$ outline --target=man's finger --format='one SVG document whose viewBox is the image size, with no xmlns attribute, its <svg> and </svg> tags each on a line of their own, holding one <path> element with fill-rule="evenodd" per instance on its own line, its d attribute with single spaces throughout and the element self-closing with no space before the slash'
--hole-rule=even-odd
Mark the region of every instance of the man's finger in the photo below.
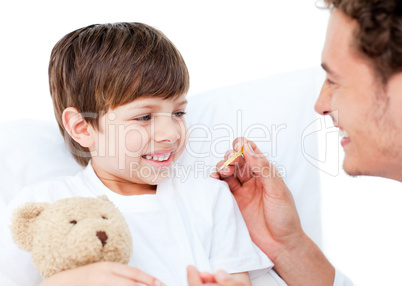
<svg viewBox="0 0 402 286">
<path fill-rule="evenodd" d="M 284 199 L 293 199 L 289 191 L 280 174 L 273 164 L 267 159 L 253 142 L 249 141 L 244 147 L 245 152 L 244 153 L 245 161 L 250 164 L 251 169 L 254 175 L 260 182 L 264 187 L 266 194 L 273 198 Z"/>
<path fill-rule="evenodd" d="M 244 146 L 244 152 L 243 154 L 245 162 L 247 162 L 252 170 L 254 174 L 267 176 L 268 175 L 272 174 L 273 175 L 278 175 L 276 169 L 272 164 L 264 155 L 259 149 L 254 142 L 250 141 L 245 145 Z"/>
<path fill-rule="evenodd" d="M 242 146 L 243 146 L 249 142 L 252 142 L 250 141 L 244 137 L 239 137 L 235 139 L 232 144 L 234 151 L 236 152 L 240 150 Z"/>
<path fill-rule="evenodd" d="M 226 161 L 221 161 L 217 163 L 216 167 L 218 171 L 216 171 L 220 174 L 221 178 L 223 178 L 228 177 L 233 175 L 234 171 L 234 167 L 233 165 L 229 165 L 225 167 L 221 170 L 219 170 L 224 163 Z"/>
<path fill-rule="evenodd" d="M 233 193 L 240 189 L 242 186 L 242 185 L 237 178 L 232 175 L 232 176 L 222 178 L 222 180 L 226 182 L 228 185 L 231 192 Z"/>
<path fill-rule="evenodd" d="M 230 168 L 226 169 L 224 173 L 221 173 L 225 176 L 229 176 L 235 173 L 233 172 L 238 169 L 243 167 L 244 163 L 244 161 L 243 156 L 238 156 L 236 159 L 229 163 L 227 167 L 229 167 Z M 236 153 L 234 150 L 230 150 L 226 152 L 224 157 L 224 161 L 219 162 L 216 166 L 217 166 L 217 170 L 233 155 Z M 223 170 L 219 171 L 220 172 Z M 245 180 L 240 180 L 243 181 Z"/>
<path fill-rule="evenodd" d="M 235 170 L 234 170 L 236 178 L 238 179 L 241 184 L 244 184 L 245 183 L 254 177 L 253 174 L 251 167 L 250 169 L 250 164 L 246 163 L 246 162 L 243 156 L 239 156 L 241 157 L 237 158 L 235 166 Z"/>
<path fill-rule="evenodd" d="M 220 180 L 220 175 L 216 172 L 214 172 L 210 174 L 210 177 L 216 179 Z"/>
</svg>

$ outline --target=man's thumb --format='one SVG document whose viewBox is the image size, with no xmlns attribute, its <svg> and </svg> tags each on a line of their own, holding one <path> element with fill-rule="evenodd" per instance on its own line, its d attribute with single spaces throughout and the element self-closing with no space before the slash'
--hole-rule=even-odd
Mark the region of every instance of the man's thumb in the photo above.
<svg viewBox="0 0 402 286">
<path fill-rule="evenodd" d="M 272 192 L 272 187 L 276 187 L 276 185 L 284 185 L 284 183 L 281 175 L 274 165 L 270 162 L 253 142 L 249 142 L 244 145 L 244 156 L 245 162 L 249 165 L 252 172 L 253 176 L 259 177 L 261 182 L 265 187 L 268 190 Z"/>
<path fill-rule="evenodd" d="M 256 144 L 250 141 L 244 145 L 244 151 L 243 155 L 246 163 L 249 164 L 250 167 L 254 174 L 258 175 L 261 174 L 266 173 L 271 170 L 269 169 L 274 168 L 274 167 L 259 149 L 256 145 Z"/>
</svg>

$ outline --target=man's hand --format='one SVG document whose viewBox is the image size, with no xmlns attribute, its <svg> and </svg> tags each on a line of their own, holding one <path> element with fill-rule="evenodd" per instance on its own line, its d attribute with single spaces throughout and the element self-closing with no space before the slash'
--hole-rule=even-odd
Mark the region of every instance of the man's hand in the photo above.
<svg viewBox="0 0 402 286">
<path fill-rule="evenodd" d="M 234 196 L 240 209 L 254 243 L 274 262 L 276 271 L 290 285 L 332 285 L 334 276 L 334 270 L 320 250 L 307 236 L 302 229 L 299 217 L 296 208 L 293 197 L 276 168 L 269 162 L 258 148 L 255 143 L 244 138 L 237 138 L 233 143 L 234 149 L 226 152 L 225 159 L 238 150 L 243 146 L 244 150 L 243 157 L 239 157 L 228 166 L 218 173 L 211 174 L 212 177 L 226 181 Z M 217 169 L 224 164 L 223 160 L 216 165 Z"/>
<path fill-rule="evenodd" d="M 225 159 L 244 146 L 244 150 L 243 157 L 239 157 L 226 168 L 225 168 L 218 174 L 213 174 L 213 177 L 222 179 L 227 182 L 236 200 L 241 211 L 253 240 L 263 252 L 267 254 L 274 263 L 285 247 L 291 247 L 293 243 L 300 241 L 304 235 L 292 195 L 288 189 L 276 168 L 269 162 L 254 143 L 244 138 L 237 138 L 233 143 L 234 149 L 227 152 Z M 225 161 L 221 161 L 217 165 L 218 169 Z"/>
</svg>

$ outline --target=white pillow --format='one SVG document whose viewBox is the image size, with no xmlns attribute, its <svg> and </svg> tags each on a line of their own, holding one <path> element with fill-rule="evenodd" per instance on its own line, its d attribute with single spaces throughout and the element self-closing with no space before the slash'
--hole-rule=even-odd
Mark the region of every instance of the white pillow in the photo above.
<svg viewBox="0 0 402 286">
<path fill-rule="evenodd" d="M 56 121 L 19 120 L 0 124 L 0 156 L 0 185 L 1 195 L 6 205 L 20 191 L 22 187 L 60 176 L 74 174 L 82 168 L 73 158 L 66 146 L 57 125 Z"/>
<path fill-rule="evenodd" d="M 305 159 L 302 148 L 303 130 L 315 120 L 313 105 L 317 92 L 315 85 L 317 69 L 310 69 L 274 75 L 258 80 L 221 88 L 189 97 L 187 120 L 190 133 L 189 143 L 179 163 L 202 176 L 209 176 L 216 163 L 222 159 L 224 153 L 231 148 L 231 143 L 237 136 L 245 136 L 255 141 L 271 161 L 275 162 L 279 170 L 285 173 L 285 180 L 294 195 L 304 230 L 320 245 L 321 239 L 320 212 L 320 202 L 318 170 Z M 74 174 L 82 168 L 76 163 L 66 147 L 55 122 L 26 120 L 0 124 L 0 191 L 0 204 L 6 205 L 22 187 L 59 176 Z M 316 137 L 314 133 L 309 136 L 309 155 L 313 156 L 317 152 Z"/>
</svg>

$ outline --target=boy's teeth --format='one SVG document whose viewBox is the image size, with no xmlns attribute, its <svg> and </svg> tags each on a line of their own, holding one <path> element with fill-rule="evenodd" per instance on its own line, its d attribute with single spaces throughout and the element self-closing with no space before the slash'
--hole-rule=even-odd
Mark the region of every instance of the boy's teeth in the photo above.
<svg viewBox="0 0 402 286">
<path fill-rule="evenodd" d="M 159 156 L 159 157 L 155 155 L 154 156 L 148 155 L 144 156 L 145 158 L 149 160 L 160 161 L 165 161 L 169 159 L 170 155 L 171 154 L 168 154 L 164 156 Z"/>
</svg>

